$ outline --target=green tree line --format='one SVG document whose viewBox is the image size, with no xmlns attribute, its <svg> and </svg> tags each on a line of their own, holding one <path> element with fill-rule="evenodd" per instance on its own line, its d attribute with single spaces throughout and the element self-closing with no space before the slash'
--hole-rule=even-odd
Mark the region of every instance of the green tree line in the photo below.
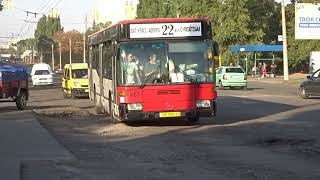
<svg viewBox="0 0 320 180">
<path fill-rule="evenodd" d="M 236 54 L 231 52 L 231 47 L 235 45 L 250 45 L 273 44 L 283 44 L 278 41 L 278 35 L 282 35 L 281 18 L 281 4 L 272 0 L 200 0 L 196 1 L 190 0 L 140 0 L 137 12 L 139 18 L 179 17 L 208 17 L 212 23 L 213 35 L 214 40 L 219 44 L 220 52 L 224 63 L 229 61 L 233 61 L 237 58 Z M 291 72 L 306 70 L 309 62 L 310 51 L 320 51 L 320 42 L 315 40 L 303 41 L 294 39 L 294 29 L 295 15 L 294 17 L 295 8 L 293 3 L 298 1 L 293 1 L 286 8 L 288 47 L 289 68 Z M 266 56 L 270 58 L 272 54 L 257 54 L 261 57 Z M 298 2 L 317 2 L 314 0 L 301 0 Z M 277 58 L 282 59 L 282 54 L 276 54 Z M 248 54 L 249 59 L 253 59 L 253 54 Z"/>
</svg>

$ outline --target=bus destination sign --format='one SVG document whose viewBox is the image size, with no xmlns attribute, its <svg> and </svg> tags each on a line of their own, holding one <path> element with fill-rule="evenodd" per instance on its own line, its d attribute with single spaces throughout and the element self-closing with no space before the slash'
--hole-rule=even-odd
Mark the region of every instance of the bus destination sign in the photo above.
<svg viewBox="0 0 320 180">
<path fill-rule="evenodd" d="M 157 38 L 178 37 L 198 37 L 202 36 L 201 22 L 195 22 L 191 23 L 161 23 L 139 24 L 130 24 L 130 38 Z"/>
</svg>

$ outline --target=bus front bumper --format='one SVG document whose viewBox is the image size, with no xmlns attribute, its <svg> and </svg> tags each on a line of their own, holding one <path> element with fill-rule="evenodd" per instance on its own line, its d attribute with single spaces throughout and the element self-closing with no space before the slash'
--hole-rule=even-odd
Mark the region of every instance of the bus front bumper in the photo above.
<svg viewBox="0 0 320 180">
<path fill-rule="evenodd" d="M 162 112 L 150 112 L 132 111 L 128 111 L 127 112 L 125 104 L 124 106 L 120 106 L 120 116 L 123 121 L 132 121 L 151 120 L 161 119 L 176 118 L 184 118 L 203 117 L 215 117 L 217 112 L 217 108 L 216 103 L 217 102 L 213 101 L 212 106 L 208 108 L 204 108 L 192 110 L 189 110 L 177 111 L 180 112 L 180 116 L 172 117 L 160 117 L 160 113 Z"/>
</svg>

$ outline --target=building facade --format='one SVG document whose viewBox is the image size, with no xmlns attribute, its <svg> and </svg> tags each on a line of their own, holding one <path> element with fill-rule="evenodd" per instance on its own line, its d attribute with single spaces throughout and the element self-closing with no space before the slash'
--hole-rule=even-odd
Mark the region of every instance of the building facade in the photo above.
<svg viewBox="0 0 320 180">
<path fill-rule="evenodd" d="M 95 9 L 94 8 L 93 16 L 95 23 L 105 23 L 109 21 L 111 21 L 113 25 L 114 24 L 122 20 L 131 20 L 136 18 L 137 12 L 137 6 L 139 2 L 139 0 L 116 0 L 118 1 L 110 0 L 97 0 L 97 5 Z"/>
</svg>

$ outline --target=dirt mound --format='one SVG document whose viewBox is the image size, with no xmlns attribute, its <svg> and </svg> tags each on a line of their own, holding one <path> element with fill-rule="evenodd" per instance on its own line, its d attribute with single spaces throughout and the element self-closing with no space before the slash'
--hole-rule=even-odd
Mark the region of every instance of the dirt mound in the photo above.
<svg viewBox="0 0 320 180">
<path fill-rule="evenodd" d="M 38 115 L 42 115 L 52 117 L 67 117 L 82 116 L 86 116 L 90 115 L 90 113 L 80 108 L 72 107 L 64 107 L 62 108 L 56 108 L 38 109 L 34 109 L 33 112 Z"/>
<path fill-rule="evenodd" d="M 305 78 L 310 74 L 298 73 L 293 73 L 295 74 L 291 74 L 289 77 L 289 78 L 294 79 L 301 79 Z"/>
</svg>

